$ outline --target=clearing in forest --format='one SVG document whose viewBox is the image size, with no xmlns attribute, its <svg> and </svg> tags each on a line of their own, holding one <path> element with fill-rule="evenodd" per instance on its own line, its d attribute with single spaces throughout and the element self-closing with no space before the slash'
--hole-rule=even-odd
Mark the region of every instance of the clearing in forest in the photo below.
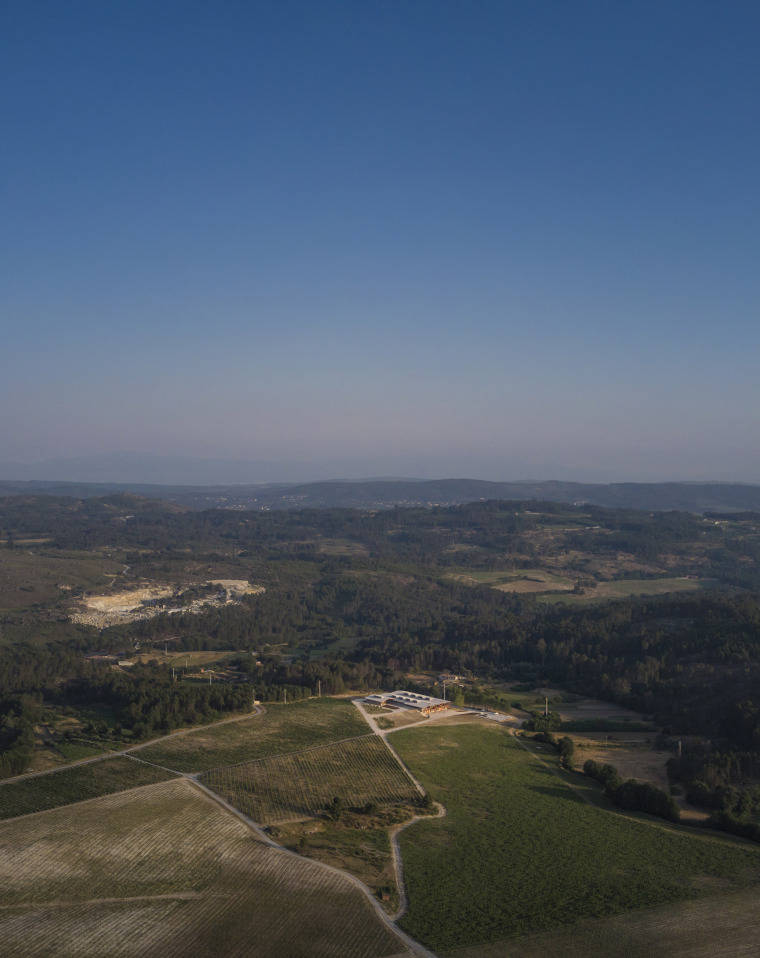
<svg viewBox="0 0 760 958">
<path fill-rule="evenodd" d="M 203 782 L 257 822 L 271 824 L 315 816 L 326 809 L 336 797 L 339 801 L 336 811 L 346 808 L 360 808 L 367 805 L 412 803 L 418 796 L 417 790 L 380 738 L 373 734 L 360 738 L 250 762 L 230 767 L 213 769 L 201 777 Z"/>
<path fill-rule="evenodd" d="M 113 757 L 6 783 L 0 782 L 0 818 L 10 818 L 61 806 L 174 778 L 171 772 L 124 757 Z"/>
<path fill-rule="evenodd" d="M 598 581 L 595 586 L 586 588 L 583 594 L 562 596 L 547 596 L 547 601 L 558 602 L 567 602 L 573 604 L 586 604 L 590 602 L 629 598 L 640 595 L 654 596 L 680 592 L 691 592 L 710 587 L 716 584 L 713 580 L 702 580 L 691 577 L 662 577 L 660 578 L 635 578 L 604 581 Z"/>
<path fill-rule="evenodd" d="M 283 753 L 296 751 L 312 746 L 366 734 L 367 725 L 348 699 L 319 698 L 306 700 L 288 705 L 267 705 L 265 713 L 172 737 L 138 750 L 139 757 L 184 772 L 195 772 Z"/>
<path fill-rule="evenodd" d="M 308 860 L 302 860 L 259 841 L 246 825 L 183 779 L 0 824 L 0 938 L 5 958 L 89 958 L 160 955 L 164 958 L 221 958 L 242 954 L 265 958 L 312 956 L 334 958 L 349 954 L 361 958 L 408 955 L 400 939 L 383 923 L 366 897 L 350 881 Z"/>
<path fill-rule="evenodd" d="M 410 910 L 400 923 L 408 932 L 436 950 L 446 953 L 577 922 L 678 901 L 736 891 L 760 884 L 760 847 L 649 820 L 635 820 L 589 804 L 499 726 L 431 725 L 394 733 L 394 747 L 435 799 L 446 805 L 447 817 L 413 825 L 400 836 Z"/>
<path fill-rule="evenodd" d="M 445 576 L 467 585 L 486 585 L 503 592 L 528 593 L 539 593 L 551 591 L 570 591 L 574 586 L 574 581 L 567 576 L 559 575 L 544 569 L 517 569 L 513 570 L 465 570 L 449 573 Z"/>
<path fill-rule="evenodd" d="M 543 602 L 585 604 L 589 602 L 626 598 L 638 595 L 659 595 L 677 592 L 695 591 L 715 584 L 710 580 L 702 580 L 692 577 L 673 577 L 631 578 L 599 580 L 590 575 L 563 569 L 530 568 L 510 570 L 463 570 L 448 573 L 444 576 L 466 585 L 485 585 L 503 592 L 543 595 Z M 578 579 L 584 579 L 583 593 L 578 594 L 571 593 Z"/>
</svg>

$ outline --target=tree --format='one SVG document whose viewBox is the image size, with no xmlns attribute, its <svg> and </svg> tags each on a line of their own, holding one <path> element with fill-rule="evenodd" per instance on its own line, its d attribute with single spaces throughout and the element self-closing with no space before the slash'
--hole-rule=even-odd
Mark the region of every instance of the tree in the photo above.
<svg viewBox="0 0 760 958">
<path fill-rule="evenodd" d="M 570 737 L 566 736 L 559 741 L 559 748 L 561 763 L 564 767 L 569 768 L 572 766 L 572 761 L 575 749 L 573 740 Z"/>
</svg>

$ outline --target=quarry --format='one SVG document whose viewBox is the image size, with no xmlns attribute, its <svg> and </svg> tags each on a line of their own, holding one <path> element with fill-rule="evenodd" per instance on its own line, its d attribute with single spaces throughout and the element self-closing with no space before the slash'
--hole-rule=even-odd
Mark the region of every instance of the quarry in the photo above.
<svg viewBox="0 0 760 958">
<path fill-rule="evenodd" d="M 265 589 L 260 585 L 251 584 L 248 580 L 228 579 L 214 579 L 195 586 L 147 585 L 108 594 L 88 595 L 78 601 L 70 615 L 71 621 L 100 628 L 151 618 L 159 614 L 198 613 L 208 606 L 216 607 L 237 603 L 243 596 L 263 593 Z"/>
</svg>

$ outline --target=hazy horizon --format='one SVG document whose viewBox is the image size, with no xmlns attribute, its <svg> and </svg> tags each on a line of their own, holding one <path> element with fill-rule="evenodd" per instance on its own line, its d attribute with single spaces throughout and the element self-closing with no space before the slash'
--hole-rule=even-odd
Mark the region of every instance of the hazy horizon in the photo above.
<svg viewBox="0 0 760 958">
<path fill-rule="evenodd" d="M 514 483 L 559 482 L 600 483 L 718 482 L 756 485 L 752 480 L 707 476 L 691 479 L 680 476 L 654 476 L 596 475 L 585 472 L 569 473 L 521 474 L 517 472 L 490 470 L 463 472 L 439 471 L 426 469 L 416 472 L 363 469 L 360 463 L 341 463 L 269 462 L 238 460 L 201 459 L 167 456 L 143 456 L 122 453 L 110 456 L 44 460 L 28 463 L 11 463 L 0 460 L 0 481 L 181 485 L 245 485 L 334 481 L 414 481 L 464 479 Z"/>
<path fill-rule="evenodd" d="M 420 0 L 413 4 L 129 3 L 28 4 L 13 1 L 0 10 L 3 136 L 0 307 L 0 468 L 67 469 L 78 480 L 122 466 L 133 476 L 189 473 L 225 476 L 230 463 L 255 463 L 266 481 L 392 475 L 595 481 L 760 481 L 760 414 L 756 367 L 760 348 L 758 244 L 760 129 L 755 119 L 760 80 L 755 47 L 760 11 L 754 4 L 530 4 Z"/>
</svg>

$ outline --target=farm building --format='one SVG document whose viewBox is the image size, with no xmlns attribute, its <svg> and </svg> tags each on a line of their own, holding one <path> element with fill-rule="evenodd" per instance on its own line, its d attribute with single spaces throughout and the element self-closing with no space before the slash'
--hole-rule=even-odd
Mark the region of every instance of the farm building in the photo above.
<svg viewBox="0 0 760 958">
<path fill-rule="evenodd" d="M 392 706 L 410 708 L 418 710 L 427 716 L 433 712 L 448 709 L 452 703 L 446 700 L 403 690 L 398 690 L 390 693 L 377 693 L 367 696 L 364 700 L 366 704 L 381 706 Z"/>
<path fill-rule="evenodd" d="M 385 705 L 391 693 L 374 693 L 365 697 L 364 702 L 370 705 L 381 706 Z"/>
</svg>

